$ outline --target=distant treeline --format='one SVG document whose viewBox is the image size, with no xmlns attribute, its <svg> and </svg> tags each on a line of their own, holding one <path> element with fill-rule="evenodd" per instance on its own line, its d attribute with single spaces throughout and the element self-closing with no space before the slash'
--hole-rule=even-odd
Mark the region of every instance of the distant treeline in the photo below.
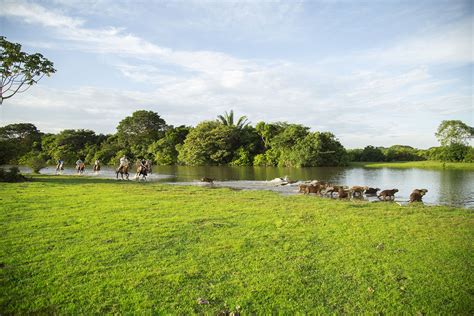
<svg viewBox="0 0 474 316">
<path fill-rule="evenodd" d="M 464 145 L 457 144 L 446 147 L 432 147 L 428 149 L 419 149 L 404 145 L 394 145 L 390 147 L 381 147 L 367 146 L 363 149 L 351 149 L 347 150 L 350 161 L 359 162 L 384 162 L 407 161 L 414 161 L 431 160 L 457 162 L 474 162 L 474 152 L 472 147 Z"/>
<path fill-rule="evenodd" d="M 302 167 L 317 166 L 345 166 L 351 161 L 403 161 L 422 160 L 473 161 L 473 148 L 464 144 L 454 144 L 422 150 L 406 146 L 397 145 L 387 148 L 368 146 L 363 149 L 346 150 L 331 132 L 311 132 L 309 127 L 283 122 L 270 123 L 260 122 L 253 126 L 248 123 L 246 117 L 241 117 L 234 122 L 233 112 L 227 113 L 216 120 L 204 121 L 193 127 L 168 125 L 156 112 L 140 110 L 125 118 L 118 124 L 116 133 L 111 135 L 96 134 L 93 130 L 68 129 L 56 134 L 42 133 L 32 123 L 13 124 L 0 128 L 0 164 L 25 164 L 37 169 L 46 164 L 54 164 L 59 158 L 72 165 L 79 158 L 90 164 L 99 159 L 103 164 L 116 165 L 121 157 L 125 155 L 131 160 L 142 158 L 150 159 L 159 165 L 213 165 Z"/>
</svg>

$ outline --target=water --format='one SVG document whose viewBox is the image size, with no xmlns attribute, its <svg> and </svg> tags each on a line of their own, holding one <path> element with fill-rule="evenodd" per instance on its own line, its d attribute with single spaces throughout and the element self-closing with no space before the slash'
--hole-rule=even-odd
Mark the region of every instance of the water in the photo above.
<svg viewBox="0 0 474 316">
<path fill-rule="evenodd" d="M 403 203 L 407 201 L 413 189 L 427 189 L 428 193 L 423 199 L 426 204 L 440 204 L 462 206 L 474 209 L 474 171 L 449 170 L 400 169 L 384 168 L 377 169 L 356 167 L 340 168 L 289 168 L 267 167 L 245 167 L 211 166 L 192 167 L 186 166 L 154 166 L 152 174 L 147 178 L 151 181 L 156 181 L 167 183 L 211 186 L 198 181 L 204 176 L 216 179 L 213 186 L 218 187 L 224 186 L 239 189 L 262 189 L 275 191 L 285 194 L 295 194 L 298 189 L 297 184 L 284 186 L 279 185 L 271 180 L 280 177 L 288 176 L 291 180 L 321 180 L 336 184 L 351 186 L 358 185 L 386 189 L 397 188 L 396 201 Z M 107 178 L 115 178 L 115 169 L 104 166 L 98 174 L 92 173 L 90 166 L 83 175 Z M 48 167 L 41 170 L 41 174 L 55 174 L 55 167 Z M 67 168 L 63 171 L 63 175 L 76 175 L 75 169 Z M 130 174 L 130 179 L 135 179 L 133 170 Z M 28 168 L 20 168 L 24 171 L 28 172 Z M 376 199 L 370 197 L 371 201 Z"/>
</svg>

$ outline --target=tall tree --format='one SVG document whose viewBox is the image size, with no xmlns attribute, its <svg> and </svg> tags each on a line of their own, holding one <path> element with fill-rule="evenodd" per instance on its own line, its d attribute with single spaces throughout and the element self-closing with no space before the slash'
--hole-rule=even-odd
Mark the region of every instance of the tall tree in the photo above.
<svg viewBox="0 0 474 316">
<path fill-rule="evenodd" d="M 148 147 L 154 142 L 163 137 L 167 127 L 165 120 L 161 118 L 158 114 L 152 111 L 140 110 L 122 120 L 117 127 L 117 135 L 119 144 L 123 148 L 130 148 L 134 156 L 139 157 L 144 157 L 147 153 Z"/>
<path fill-rule="evenodd" d="M 57 71 L 53 68 L 53 63 L 47 59 L 41 54 L 37 53 L 33 54 L 28 54 L 21 51 L 21 45 L 17 43 L 13 43 L 6 40 L 5 36 L 0 36 L 0 58 L 2 65 L 0 69 L 1 80 L 0 81 L 0 106 L 3 102 L 3 100 L 8 99 L 17 93 L 21 93 L 25 91 L 44 77 L 44 75 L 49 76 Z"/>
<path fill-rule="evenodd" d="M 178 149 L 184 142 L 191 128 L 183 125 L 178 127 L 174 128 L 173 127 L 167 130 L 164 137 L 153 143 L 149 148 L 149 152 L 153 154 L 156 163 L 160 165 L 172 165 L 177 163 L 178 159 Z"/>
<path fill-rule="evenodd" d="M 73 163 L 79 158 L 83 160 L 87 157 L 93 157 L 93 153 L 90 152 L 96 150 L 95 145 L 99 144 L 99 143 L 103 137 L 96 135 L 94 131 L 81 129 L 77 130 L 70 129 L 68 130 L 64 130 L 55 136 L 54 141 L 49 149 L 49 156 L 56 160 L 60 158 L 69 163 Z"/>
<path fill-rule="evenodd" d="M 179 154 L 178 158 L 181 163 L 188 165 L 223 165 L 231 162 L 237 147 L 237 134 L 236 129 L 215 121 L 205 121 L 200 123 L 193 129 L 188 134 L 182 146 L 179 150 Z"/>
<path fill-rule="evenodd" d="M 41 134 L 38 130 L 35 125 L 28 123 L 20 123 L 16 124 L 11 124 L 0 128 L 0 140 L 1 144 L 0 155 L 0 163 L 4 163 L 18 161 L 19 158 L 28 152 L 34 149 L 39 149 L 41 146 Z"/>
<path fill-rule="evenodd" d="M 250 124 L 248 120 L 247 116 L 243 116 L 239 117 L 236 123 L 234 125 L 234 113 L 231 109 L 229 113 L 227 113 L 227 110 L 224 115 L 218 115 L 218 121 L 219 121 L 224 125 L 232 127 L 237 127 L 235 128 L 241 129 Z"/>
<path fill-rule="evenodd" d="M 437 131 L 435 135 L 442 146 L 447 146 L 455 144 L 467 145 L 470 138 L 474 137 L 474 128 L 469 126 L 461 121 L 459 120 L 444 120 L 439 126 Z"/>
</svg>

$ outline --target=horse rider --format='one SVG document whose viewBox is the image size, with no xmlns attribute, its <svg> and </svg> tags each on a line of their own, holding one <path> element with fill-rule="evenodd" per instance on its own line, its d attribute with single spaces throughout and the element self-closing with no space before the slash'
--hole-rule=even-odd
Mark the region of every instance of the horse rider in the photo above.
<svg viewBox="0 0 474 316">
<path fill-rule="evenodd" d="M 83 165 L 83 161 L 80 159 L 79 158 L 76 162 L 76 167 L 79 167 L 82 163 Z"/>
<path fill-rule="evenodd" d="M 84 162 L 79 158 L 76 162 L 76 169 L 78 173 L 83 173 L 84 171 Z"/>
<path fill-rule="evenodd" d="M 126 156 L 125 155 L 119 159 L 121 160 L 120 161 L 119 170 L 123 167 L 124 167 L 128 166 L 129 162 Z"/>
<path fill-rule="evenodd" d="M 64 162 L 60 157 L 57 161 L 56 172 L 57 173 L 63 170 L 64 170 Z"/>
<path fill-rule="evenodd" d="M 100 171 L 100 160 L 98 159 L 96 159 L 94 165 L 93 169 L 95 172 Z"/>
</svg>

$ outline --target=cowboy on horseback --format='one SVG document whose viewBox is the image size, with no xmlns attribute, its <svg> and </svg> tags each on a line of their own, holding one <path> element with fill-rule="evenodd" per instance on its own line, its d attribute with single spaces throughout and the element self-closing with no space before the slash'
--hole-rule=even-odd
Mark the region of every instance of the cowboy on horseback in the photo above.
<svg viewBox="0 0 474 316">
<path fill-rule="evenodd" d="M 122 180 L 125 173 L 127 181 L 129 176 L 128 172 L 129 162 L 126 156 L 124 154 L 124 156 L 120 158 L 120 163 L 118 168 L 116 172 L 116 176 L 118 179 L 118 174 L 120 173 L 121 175 Z"/>
<path fill-rule="evenodd" d="M 148 168 L 147 160 L 144 159 L 140 159 L 138 163 L 136 175 L 135 179 L 139 180 L 140 175 L 142 176 L 145 181 L 148 174 L 149 169 Z"/>
<path fill-rule="evenodd" d="M 129 162 L 126 156 L 124 154 L 124 156 L 120 158 L 120 162 L 119 169 L 124 167 L 127 166 L 128 166 Z"/>
<path fill-rule="evenodd" d="M 100 160 L 98 159 L 96 159 L 94 164 L 93 171 L 96 172 L 100 171 Z"/>
<path fill-rule="evenodd" d="M 84 171 L 85 166 L 84 162 L 80 159 L 79 158 L 76 162 L 76 165 L 77 173 L 82 174 Z"/>
<path fill-rule="evenodd" d="M 64 162 L 61 158 L 57 160 L 56 170 L 56 174 L 60 173 L 63 169 L 64 171 Z"/>
</svg>

